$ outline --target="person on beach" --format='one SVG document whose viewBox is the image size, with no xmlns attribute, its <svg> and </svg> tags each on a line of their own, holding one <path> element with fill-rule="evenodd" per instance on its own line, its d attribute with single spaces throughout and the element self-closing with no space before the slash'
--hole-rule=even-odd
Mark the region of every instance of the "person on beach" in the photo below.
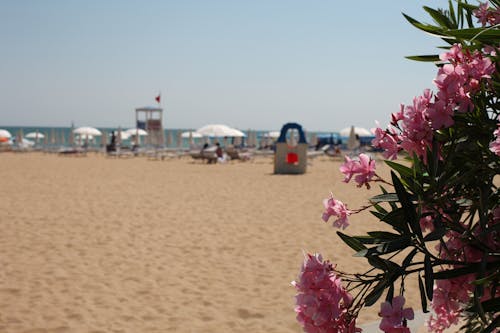
<svg viewBox="0 0 500 333">
<path fill-rule="evenodd" d="M 216 143 L 216 147 L 217 147 L 215 151 L 217 158 L 217 162 L 222 163 L 224 163 L 226 161 L 224 153 L 218 142 Z"/>
</svg>

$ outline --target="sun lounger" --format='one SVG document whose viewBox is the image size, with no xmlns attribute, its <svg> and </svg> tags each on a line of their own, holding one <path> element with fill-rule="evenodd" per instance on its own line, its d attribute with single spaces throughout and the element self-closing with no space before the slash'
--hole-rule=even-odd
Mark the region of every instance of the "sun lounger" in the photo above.
<svg viewBox="0 0 500 333">
<path fill-rule="evenodd" d="M 214 150 L 213 151 L 211 150 L 206 149 L 206 150 L 199 152 L 190 152 L 189 154 L 193 159 L 198 160 L 207 161 L 208 164 L 215 163 L 217 162 L 217 156 Z"/>
<path fill-rule="evenodd" d="M 231 159 L 229 160 L 236 160 L 247 161 L 251 159 L 252 155 L 251 153 L 247 152 L 241 152 L 233 148 L 227 148 L 226 151 L 227 156 Z"/>
</svg>

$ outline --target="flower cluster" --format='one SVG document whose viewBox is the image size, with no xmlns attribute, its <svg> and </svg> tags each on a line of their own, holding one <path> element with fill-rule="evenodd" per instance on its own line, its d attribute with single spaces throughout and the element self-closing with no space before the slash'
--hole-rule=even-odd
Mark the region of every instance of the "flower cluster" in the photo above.
<svg viewBox="0 0 500 333">
<path fill-rule="evenodd" d="M 349 157 L 345 155 L 345 163 L 340 167 L 340 171 L 345 175 L 344 182 L 348 183 L 354 175 L 355 182 L 358 184 L 358 188 L 364 185 L 369 189 L 369 183 L 372 179 L 375 174 L 375 161 L 365 154 L 360 154 L 357 160 Z"/>
<path fill-rule="evenodd" d="M 383 331 L 387 333 L 410 333 L 410 331 L 406 324 L 407 320 L 414 320 L 414 313 L 412 308 L 407 308 L 403 309 L 403 307 L 405 300 L 403 296 L 397 296 L 392 299 L 392 303 L 386 302 L 381 303 L 381 310 L 379 314 L 382 318 L 379 328 Z"/>
<path fill-rule="evenodd" d="M 461 44 L 454 44 L 449 51 L 440 55 L 440 59 L 445 63 L 439 70 L 434 82 L 438 89 L 438 93 L 434 94 L 427 88 L 422 95 L 414 98 L 412 105 L 401 105 L 400 111 L 392 115 L 391 128 L 384 130 L 378 127 L 375 131 L 375 137 L 372 142 L 373 146 L 384 150 L 384 158 L 396 159 L 398 150 L 405 150 L 411 155 L 415 154 L 426 162 L 426 149 L 430 147 L 433 137 L 433 131 L 452 126 L 454 122 L 453 115 L 457 112 L 468 112 L 473 108 L 472 97 L 481 87 L 481 82 L 490 78 L 495 69 L 494 63 L 482 53 L 478 51 L 471 52 L 463 49 Z"/>
<path fill-rule="evenodd" d="M 349 225 L 348 221 L 348 217 L 352 212 L 347 209 L 346 205 L 342 202 L 333 198 L 333 194 L 331 194 L 329 198 L 323 200 L 325 210 L 322 216 L 323 221 L 327 222 L 331 216 L 338 218 L 333 222 L 333 226 L 344 229 Z"/>
<path fill-rule="evenodd" d="M 473 289 L 470 283 L 472 279 L 471 276 L 461 276 L 461 277 L 450 279 L 437 280 L 434 286 L 432 306 L 434 312 L 427 322 L 427 326 L 431 331 L 439 333 L 448 328 L 452 325 L 456 325 L 463 310 L 463 308 L 470 298 L 470 293 Z"/>
<path fill-rule="evenodd" d="M 408 163 L 385 162 L 391 169 L 391 183 L 375 173 L 375 161 L 363 153 L 357 158 L 346 157 L 340 169 L 347 184 L 352 180 L 360 187 L 370 188 L 370 182 L 381 182 L 391 188 L 381 187 L 381 193 L 370 198 L 369 205 L 350 211 L 345 204 L 331 196 L 323 201 L 324 207 L 322 218 L 325 222 L 334 217 L 333 226 L 344 229 L 349 225 L 348 217 L 367 209 L 387 228 L 353 236 L 336 231 L 343 242 L 355 251 L 355 256 L 364 257 L 371 267 L 364 273 L 342 274 L 350 292 L 357 291 L 353 298 L 341 286 L 339 275 L 320 255 L 307 255 L 298 281 L 294 284 L 299 291 L 297 298 L 297 317 L 306 332 L 352 332 L 356 330 L 354 320 L 362 307 L 374 305 L 386 291 L 386 301 L 381 304 L 379 328 L 385 332 L 408 333 L 407 321 L 415 317 L 412 308 L 403 308 L 405 300 L 403 296 L 408 285 L 418 287 L 406 277 L 412 274 L 417 275 L 423 312 L 427 312 L 429 301 L 432 313 L 427 324 L 430 330 L 439 333 L 460 322 L 464 323 L 463 330 L 499 332 L 500 268 L 500 187 L 497 180 L 500 170 L 500 106 L 498 96 L 500 77 L 496 70 L 499 57 L 500 3 L 496 1 L 475 6 L 458 2 L 456 14 L 452 8 L 448 11 L 427 9 L 438 26 L 421 23 L 405 15 L 409 22 L 418 28 L 457 42 L 440 55 L 411 57 L 419 60 L 438 61 L 438 71 L 434 81 L 437 91 L 426 90 L 409 105 L 401 105 L 399 112 L 393 113 L 387 130 L 377 125 L 372 147 L 382 149 L 385 159 L 395 160 L 402 150 Z M 472 28 L 473 14 L 477 17 L 483 28 Z M 466 29 L 463 22 L 469 23 Z"/>
<path fill-rule="evenodd" d="M 297 281 L 292 282 L 298 292 L 296 299 L 296 307 L 297 319 L 307 333 L 353 333 L 361 331 L 355 327 L 355 317 L 351 316 L 348 310 L 352 302 L 352 297 L 341 284 L 341 279 L 336 275 L 332 266 L 328 261 L 323 261 L 321 254 L 312 255 L 308 253 L 305 258 Z"/>
<path fill-rule="evenodd" d="M 474 15 L 478 18 L 478 22 L 482 24 L 483 27 L 489 25 L 493 26 L 499 23 L 500 23 L 500 9 L 490 9 L 489 7 L 489 3 L 481 3 L 477 9 L 473 11 Z"/>
<path fill-rule="evenodd" d="M 469 274 L 449 279 L 437 280 L 434 287 L 432 305 L 434 312 L 427 323 L 428 327 L 433 331 L 439 333 L 448 328 L 452 325 L 457 324 L 460 316 L 467 305 L 474 290 L 474 286 L 472 283 L 475 279 L 475 274 Z M 462 223 L 463 233 L 451 230 L 447 232 L 445 242 L 437 246 L 438 253 L 440 258 L 450 260 L 462 262 L 477 263 L 481 262 L 484 256 L 484 249 L 488 252 L 497 253 L 500 249 L 500 239 L 497 231 L 486 232 L 479 223 L 472 226 Z M 491 230 L 495 230 L 495 226 L 500 222 L 500 208 L 495 208 L 489 217 L 486 228 Z M 483 292 L 482 301 L 487 300 L 493 297 L 500 295 L 500 290 L 495 291 L 488 287 Z M 483 250 L 480 249 L 477 244 L 472 244 L 468 243 L 469 233 L 464 230 L 469 230 L 476 240 L 480 242 Z"/>
</svg>

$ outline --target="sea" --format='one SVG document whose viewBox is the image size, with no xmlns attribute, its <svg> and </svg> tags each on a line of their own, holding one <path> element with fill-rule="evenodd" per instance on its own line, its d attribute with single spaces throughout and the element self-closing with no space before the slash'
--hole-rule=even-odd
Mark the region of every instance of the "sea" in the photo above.
<svg viewBox="0 0 500 333">
<path fill-rule="evenodd" d="M 72 129 L 71 127 L 48 127 L 26 126 L 4 126 L 0 125 L 0 129 L 4 129 L 10 132 L 13 139 L 20 134 L 24 136 L 29 133 L 37 131 L 45 136 L 43 139 L 38 139 L 37 145 L 64 147 L 70 146 L 70 136 Z M 187 131 L 193 131 L 192 127 L 191 129 L 164 129 L 165 147 L 170 148 L 180 148 L 187 149 L 192 146 L 188 138 L 181 138 L 180 134 Z M 243 146 L 247 144 L 259 147 L 264 140 L 268 137 L 269 130 L 249 130 L 243 132 L 248 136 L 242 140 Z M 338 133 L 334 132 L 306 132 L 306 139 L 310 144 L 318 137 L 334 138 L 335 139 L 339 138 Z M 117 131 L 119 128 L 103 127 L 95 127 L 99 130 L 107 135 L 106 142 L 109 143 L 109 137 L 113 131 Z M 89 146 L 97 147 L 101 147 L 103 143 L 103 137 L 98 136 L 89 141 Z M 195 145 L 201 145 L 205 142 L 205 138 L 194 139 Z M 122 145 L 133 145 L 130 139 L 122 140 Z M 248 142 L 253 139 L 256 142 Z M 221 142 L 223 138 L 219 138 Z"/>
</svg>

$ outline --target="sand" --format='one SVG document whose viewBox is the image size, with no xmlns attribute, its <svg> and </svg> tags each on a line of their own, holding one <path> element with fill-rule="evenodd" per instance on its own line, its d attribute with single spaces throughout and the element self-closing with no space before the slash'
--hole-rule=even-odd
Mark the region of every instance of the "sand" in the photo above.
<svg viewBox="0 0 500 333">
<path fill-rule="evenodd" d="M 273 159 L 261 157 L 246 162 L 234 161 L 225 164 L 207 165 L 187 157 L 153 161 L 143 158 L 110 158 L 92 153 L 84 157 L 67 157 L 41 153 L 1 153 L 0 158 L 0 224 L 0 332 L 10 333 L 191 332 L 301 332 L 293 311 L 295 290 L 289 283 L 297 277 L 304 251 L 320 252 L 346 272 L 362 272 L 367 268 L 366 260 L 352 257 L 352 252 L 335 234 L 336 229 L 321 221 L 322 201 L 331 191 L 351 208 L 359 207 L 379 191 L 356 188 L 353 184 L 345 184 L 339 171 L 340 161 L 321 156 L 311 161 L 305 175 L 273 175 Z M 377 220 L 367 212 L 353 217 L 346 233 L 358 234 L 377 229 Z M 359 323 L 377 321 L 378 305 L 360 314 Z M 419 309 L 418 287 L 408 290 L 409 304 Z M 380 163 L 379 172 L 387 177 L 389 171 Z"/>
</svg>

